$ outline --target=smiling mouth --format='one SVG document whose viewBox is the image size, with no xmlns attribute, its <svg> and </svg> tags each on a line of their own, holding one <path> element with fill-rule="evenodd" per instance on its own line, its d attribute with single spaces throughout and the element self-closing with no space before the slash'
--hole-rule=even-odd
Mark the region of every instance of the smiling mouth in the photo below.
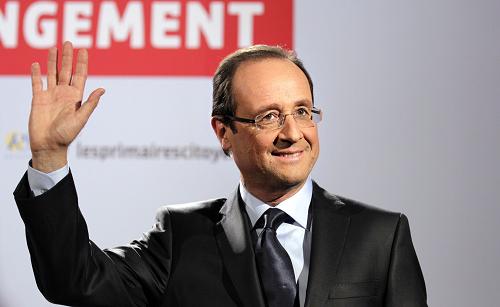
<svg viewBox="0 0 500 307">
<path fill-rule="evenodd" d="M 302 155 L 303 151 L 299 151 L 295 152 L 273 152 L 272 155 L 280 158 L 289 159 L 297 159 Z"/>
</svg>

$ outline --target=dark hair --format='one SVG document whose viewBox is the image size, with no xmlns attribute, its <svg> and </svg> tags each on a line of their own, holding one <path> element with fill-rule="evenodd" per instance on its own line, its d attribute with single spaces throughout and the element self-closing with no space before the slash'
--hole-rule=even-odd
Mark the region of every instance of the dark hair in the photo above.
<svg viewBox="0 0 500 307">
<path fill-rule="evenodd" d="M 219 65 L 213 77 L 213 99 L 212 116 L 220 116 L 222 121 L 227 124 L 231 122 L 225 116 L 234 116 L 236 107 L 232 91 L 232 83 L 235 72 L 241 63 L 252 60 L 260 60 L 270 58 L 275 58 L 289 60 L 302 70 L 307 78 L 311 92 L 313 98 L 313 83 L 311 78 L 300 59 L 299 60 L 293 51 L 287 50 L 279 46 L 257 45 L 246 48 L 240 49 L 224 58 Z"/>
</svg>

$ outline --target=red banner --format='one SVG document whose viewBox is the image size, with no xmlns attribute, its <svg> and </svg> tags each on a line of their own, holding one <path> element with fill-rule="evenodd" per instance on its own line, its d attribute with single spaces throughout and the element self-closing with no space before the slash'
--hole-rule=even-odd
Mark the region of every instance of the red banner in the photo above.
<svg viewBox="0 0 500 307">
<path fill-rule="evenodd" d="M 75 48 L 85 48 L 89 50 L 90 62 L 89 73 L 96 75 L 142 75 L 205 76 L 213 74 L 220 60 L 225 56 L 236 49 L 254 44 L 264 44 L 279 45 L 293 49 L 293 19 L 292 0 L 230 0 L 212 1 L 208 0 L 188 1 L 95 1 L 0 1 L 0 75 L 29 75 L 30 64 L 35 61 L 39 61 L 45 72 L 46 49 L 58 45 L 67 40 L 71 41 Z"/>
</svg>

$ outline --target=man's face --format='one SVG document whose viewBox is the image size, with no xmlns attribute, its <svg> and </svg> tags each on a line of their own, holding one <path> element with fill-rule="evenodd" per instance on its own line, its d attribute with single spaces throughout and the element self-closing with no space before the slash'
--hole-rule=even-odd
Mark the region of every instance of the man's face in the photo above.
<svg viewBox="0 0 500 307">
<path fill-rule="evenodd" d="M 236 134 L 228 128 L 225 135 L 226 139 L 226 148 L 232 152 L 232 156 L 240 171 L 246 188 L 269 189 L 278 189 L 289 188 L 303 184 L 311 171 L 319 154 L 319 144 L 317 126 L 302 128 L 297 125 L 292 115 L 286 116 L 284 126 L 276 130 L 258 130 L 254 124 L 235 122 Z M 238 68 L 233 79 L 233 93 L 236 106 L 235 116 L 252 119 L 256 116 L 270 110 L 275 110 L 285 114 L 289 114 L 299 107 L 312 107 L 312 98 L 308 80 L 302 71 L 294 64 L 288 60 L 271 58 L 261 60 L 244 62 Z"/>
</svg>

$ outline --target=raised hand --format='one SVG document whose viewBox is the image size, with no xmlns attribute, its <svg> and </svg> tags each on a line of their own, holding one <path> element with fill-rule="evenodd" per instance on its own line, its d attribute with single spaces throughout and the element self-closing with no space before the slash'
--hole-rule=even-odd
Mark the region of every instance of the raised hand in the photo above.
<svg viewBox="0 0 500 307">
<path fill-rule="evenodd" d="M 34 168 L 47 173 L 55 170 L 67 164 L 67 151 L 69 146 L 82 129 L 99 102 L 100 97 L 104 94 L 104 89 L 100 88 L 93 91 L 89 96 L 86 102 L 82 103 L 84 88 L 87 77 L 88 55 L 85 49 L 78 50 L 75 71 L 72 75 L 73 57 L 73 48 L 71 42 L 64 42 L 62 50 L 62 61 L 61 68 L 57 71 L 57 63 L 58 51 L 55 47 L 50 49 L 48 54 L 47 77 L 47 87 L 44 91 L 39 63 L 33 63 L 31 69 L 31 75 L 33 96 L 29 124 L 30 145 L 32 154 L 32 164 Z"/>
</svg>

